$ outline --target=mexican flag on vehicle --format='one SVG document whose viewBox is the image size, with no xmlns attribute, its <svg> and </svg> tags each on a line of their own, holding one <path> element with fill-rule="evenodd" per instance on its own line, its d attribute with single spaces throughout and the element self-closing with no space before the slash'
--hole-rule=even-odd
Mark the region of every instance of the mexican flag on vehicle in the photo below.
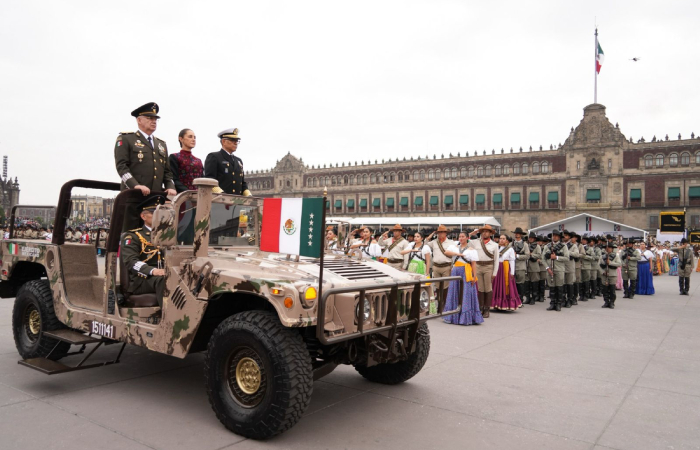
<svg viewBox="0 0 700 450">
<path fill-rule="evenodd" d="M 323 198 L 275 198 L 271 199 L 264 199 L 260 247 L 262 251 L 314 257 L 320 257 L 323 246 L 324 233 L 323 214 Z"/>
</svg>

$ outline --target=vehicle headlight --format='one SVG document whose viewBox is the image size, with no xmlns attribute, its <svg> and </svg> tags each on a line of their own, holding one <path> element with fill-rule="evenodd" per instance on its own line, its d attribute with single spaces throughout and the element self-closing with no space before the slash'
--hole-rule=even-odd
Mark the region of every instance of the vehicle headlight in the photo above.
<svg viewBox="0 0 700 450">
<path fill-rule="evenodd" d="M 369 320 L 371 312 L 371 306 L 369 301 L 365 297 L 364 303 L 363 318 L 363 322 Z M 356 318 L 359 311 L 360 304 L 358 301 L 358 303 L 355 310 Z"/>
<path fill-rule="evenodd" d="M 303 290 L 300 294 L 300 298 L 302 299 L 302 302 L 305 307 L 312 307 L 317 299 L 318 295 L 316 288 L 312 286 L 308 286 L 307 288 Z"/>
<path fill-rule="evenodd" d="M 426 310 L 429 306 L 429 300 L 430 300 L 428 292 L 425 290 L 421 290 L 420 299 L 420 306 L 421 310 Z"/>
</svg>

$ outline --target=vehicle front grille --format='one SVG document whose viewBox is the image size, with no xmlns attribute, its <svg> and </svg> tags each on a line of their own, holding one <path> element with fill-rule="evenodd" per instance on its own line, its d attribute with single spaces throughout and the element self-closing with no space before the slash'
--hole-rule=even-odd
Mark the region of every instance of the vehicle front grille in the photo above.
<svg viewBox="0 0 700 450">
<path fill-rule="evenodd" d="M 365 301 L 369 303 L 372 309 L 371 320 L 377 325 L 383 325 L 386 323 L 390 294 L 389 290 L 384 292 L 373 292 L 365 294 Z M 406 290 L 399 290 L 398 296 L 397 315 L 399 321 L 407 319 L 410 312 L 411 304 L 412 289 Z M 359 301 L 359 295 L 355 295 L 355 306 Z"/>
<path fill-rule="evenodd" d="M 366 265 L 359 261 L 347 260 L 335 260 L 331 261 L 324 261 L 324 269 L 341 276 L 350 280 L 385 278 L 389 278 L 389 276 L 373 268 Z"/>
</svg>

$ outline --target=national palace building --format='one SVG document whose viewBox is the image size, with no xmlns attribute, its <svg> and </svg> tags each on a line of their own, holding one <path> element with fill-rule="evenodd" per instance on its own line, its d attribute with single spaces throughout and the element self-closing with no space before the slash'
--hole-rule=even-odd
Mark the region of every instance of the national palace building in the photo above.
<svg viewBox="0 0 700 450">
<path fill-rule="evenodd" d="M 397 216 L 493 216 L 509 230 L 517 227 L 532 228 L 582 213 L 586 213 L 654 232 L 658 227 L 659 212 L 687 209 L 686 226 L 700 229 L 700 137 L 652 139 L 649 143 L 641 139 L 635 143 L 625 137 L 618 126 L 607 119 L 604 105 L 593 104 L 584 108 L 584 116 L 580 123 L 558 147 L 542 150 L 522 149 L 469 155 L 463 154 L 369 162 L 338 163 L 330 167 L 310 167 L 289 153 L 270 170 L 246 172 L 246 180 L 254 195 L 264 197 L 319 197 L 326 186 L 328 191 L 328 216 Z"/>
</svg>

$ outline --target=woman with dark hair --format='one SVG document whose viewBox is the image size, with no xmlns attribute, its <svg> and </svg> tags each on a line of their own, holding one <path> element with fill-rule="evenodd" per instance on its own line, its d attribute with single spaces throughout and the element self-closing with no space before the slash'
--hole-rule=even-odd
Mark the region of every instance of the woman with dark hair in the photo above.
<svg viewBox="0 0 700 450">
<path fill-rule="evenodd" d="M 180 131 L 178 138 L 181 146 L 180 152 L 169 155 L 169 162 L 173 176 L 173 180 L 178 193 L 188 190 L 195 190 L 193 180 L 203 176 L 203 165 L 201 159 L 192 155 L 192 151 L 196 144 L 196 136 L 192 130 L 187 128 Z"/>
<path fill-rule="evenodd" d="M 458 243 L 449 247 L 444 254 L 453 258 L 453 266 L 450 276 L 461 276 L 464 280 L 464 286 L 462 292 L 462 297 L 460 300 L 460 281 L 454 280 L 450 282 L 445 308 L 445 310 L 452 310 L 461 304 L 461 309 L 460 313 L 445 317 L 444 321 L 451 324 L 468 325 L 483 323 L 484 319 L 480 311 L 476 283 L 476 263 L 478 256 L 476 250 L 469 248 L 467 232 L 464 231 L 459 233 Z"/>
<path fill-rule="evenodd" d="M 429 246 L 424 244 L 424 235 L 421 231 L 414 232 L 414 242 L 410 244 L 406 249 L 401 252 L 402 255 L 409 254 L 409 260 L 408 271 L 414 273 L 428 275 L 429 273 L 432 252 Z"/>
<path fill-rule="evenodd" d="M 515 277 L 515 266 L 516 256 L 511 244 L 512 238 L 502 234 L 499 239 L 499 266 L 497 275 L 493 281 L 493 296 L 491 309 L 513 311 L 523 306 L 516 288 Z"/>
</svg>

